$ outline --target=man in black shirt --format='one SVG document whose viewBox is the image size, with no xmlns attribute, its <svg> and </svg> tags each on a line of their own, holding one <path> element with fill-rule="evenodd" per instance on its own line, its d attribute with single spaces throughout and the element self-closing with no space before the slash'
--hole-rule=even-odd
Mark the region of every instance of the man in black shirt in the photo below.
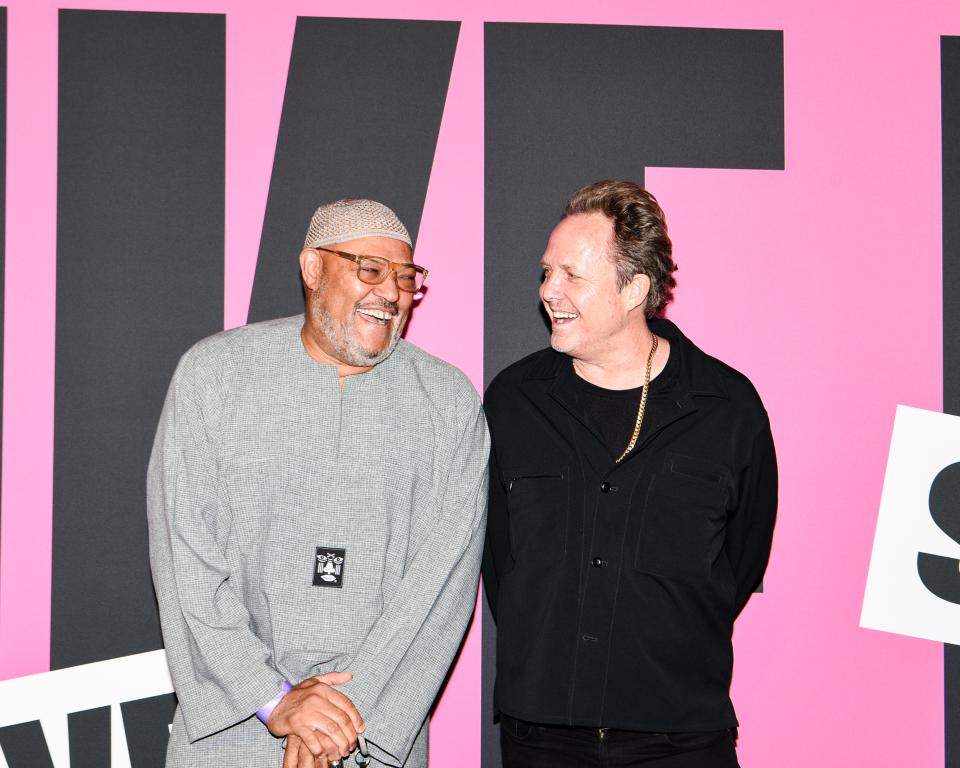
<svg viewBox="0 0 960 768">
<path fill-rule="evenodd" d="M 675 265 L 662 211 L 653 196 L 634 183 L 606 181 L 587 186 L 572 197 L 542 256 L 541 300 L 551 321 L 551 346 L 508 367 L 489 385 L 485 406 L 493 442 L 484 583 L 498 630 L 496 704 L 500 717 L 504 768 L 535 766 L 572 767 L 726 768 L 736 766 L 735 735 L 738 723 L 729 697 L 733 622 L 760 581 L 768 559 L 777 502 L 777 469 L 769 422 L 760 398 L 746 377 L 698 349 L 669 321 L 659 318 L 673 294 Z"/>
</svg>

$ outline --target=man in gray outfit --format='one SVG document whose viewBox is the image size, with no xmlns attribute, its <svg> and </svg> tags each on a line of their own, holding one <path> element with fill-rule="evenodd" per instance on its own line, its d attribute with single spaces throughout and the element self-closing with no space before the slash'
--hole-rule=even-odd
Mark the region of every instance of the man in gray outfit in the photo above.
<svg viewBox="0 0 960 768">
<path fill-rule="evenodd" d="M 147 475 L 151 561 L 169 664 L 179 701 L 168 748 L 167 767 L 322 768 L 350 755 L 364 733 L 372 758 L 390 766 L 427 766 L 427 714 L 456 651 L 474 606 L 485 519 L 488 436 L 477 393 L 463 373 L 399 338 L 427 272 L 413 263 L 408 231 L 389 208 L 370 200 L 342 200 L 317 209 L 299 258 L 307 305 L 304 315 L 245 326 L 201 340 L 180 360 L 166 399 Z"/>
</svg>

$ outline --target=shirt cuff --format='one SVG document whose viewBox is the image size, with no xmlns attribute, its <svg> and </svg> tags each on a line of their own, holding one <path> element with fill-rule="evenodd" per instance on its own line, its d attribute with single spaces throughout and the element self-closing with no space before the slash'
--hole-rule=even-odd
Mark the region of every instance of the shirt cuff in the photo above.
<svg viewBox="0 0 960 768">
<path fill-rule="evenodd" d="M 266 724 L 271 714 L 286 694 L 290 692 L 294 686 L 289 682 L 284 680 L 282 684 L 281 691 L 261 708 L 256 712 L 256 716 L 262 723 Z"/>
</svg>

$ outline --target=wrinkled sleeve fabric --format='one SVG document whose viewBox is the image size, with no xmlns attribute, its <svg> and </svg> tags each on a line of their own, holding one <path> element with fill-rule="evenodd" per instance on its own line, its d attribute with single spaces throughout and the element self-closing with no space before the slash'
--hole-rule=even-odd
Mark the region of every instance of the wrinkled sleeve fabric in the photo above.
<svg viewBox="0 0 960 768">
<path fill-rule="evenodd" d="M 765 419 L 762 426 L 751 442 L 748 461 L 739 474 L 739 502 L 728 524 L 726 542 L 727 551 L 736 580 L 737 590 L 734 615 L 738 615 L 763 577 L 769 559 L 778 503 L 778 474 L 775 450 L 769 423 Z"/>
<path fill-rule="evenodd" d="M 339 688 L 355 703 L 367 726 L 366 735 L 372 756 L 386 765 L 401 766 L 406 760 L 458 648 L 476 601 L 485 522 L 489 439 L 478 396 L 471 388 L 457 399 L 458 428 L 456 442 L 433 526 L 411 559 L 403 577 L 347 669 L 354 679 Z"/>
<path fill-rule="evenodd" d="M 254 712 L 279 691 L 284 677 L 271 666 L 271 652 L 250 628 L 250 616 L 231 584 L 231 571 L 223 544 L 230 521 L 218 485 L 218 427 L 223 405 L 223 389 L 218 370 L 193 349 L 184 356 L 175 373 L 166 398 L 152 452 L 147 476 L 147 501 L 151 564 L 167 657 L 189 740 L 193 742 L 253 716 Z"/>
</svg>

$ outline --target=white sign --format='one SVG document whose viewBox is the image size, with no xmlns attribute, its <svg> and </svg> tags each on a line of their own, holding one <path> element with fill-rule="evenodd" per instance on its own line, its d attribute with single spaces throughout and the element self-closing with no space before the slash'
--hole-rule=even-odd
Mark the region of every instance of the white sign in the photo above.
<svg viewBox="0 0 960 768">
<path fill-rule="evenodd" d="M 54 768 L 70 768 L 68 714 L 106 706 L 111 706 L 111 768 L 131 768 L 121 712 L 119 704 L 173 692 L 164 651 L 159 650 L 0 682 L 0 727 L 39 720 Z M 8 768 L 8 763 L 0 748 L 0 768 Z"/>
<path fill-rule="evenodd" d="M 860 626 L 954 644 L 960 644 L 960 536 L 960 462 L 960 418 L 954 416 L 898 405 L 884 482 Z"/>
</svg>

